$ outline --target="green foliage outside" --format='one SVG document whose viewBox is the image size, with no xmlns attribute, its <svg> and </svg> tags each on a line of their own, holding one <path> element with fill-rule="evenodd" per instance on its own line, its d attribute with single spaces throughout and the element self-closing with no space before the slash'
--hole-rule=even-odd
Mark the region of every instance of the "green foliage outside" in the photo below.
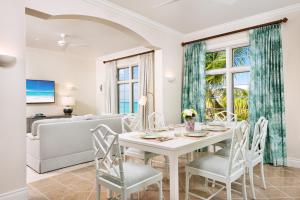
<svg viewBox="0 0 300 200">
<path fill-rule="evenodd" d="M 209 120 L 213 119 L 214 114 L 222 111 L 226 110 L 226 93 L 225 80 L 226 78 L 224 74 L 218 75 L 206 75 L 206 84 L 207 88 L 206 93 L 206 119 Z M 234 88 L 234 112 L 237 114 L 238 120 L 248 120 L 248 99 L 249 93 L 247 90 L 239 88 Z M 220 51 L 216 52 L 210 52 L 206 54 L 206 70 L 220 69 L 226 67 L 226 55 L 225 51 Z M 243 62 L 244 61 L 240 58 L 243 57 L 241 54 L 234 56 Z M 245 51 L 238 51 L 241 53 L 245 53 Z"/>
</svg>

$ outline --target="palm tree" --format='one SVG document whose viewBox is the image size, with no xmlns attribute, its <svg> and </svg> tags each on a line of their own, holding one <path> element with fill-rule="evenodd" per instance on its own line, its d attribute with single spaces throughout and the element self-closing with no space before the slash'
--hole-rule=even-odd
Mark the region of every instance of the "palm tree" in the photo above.
<svg viewBox="0 0 300 200">
<path fill-rule="evenodd" d="M 219 75 L 207 75 L 206 78 L 206 119 L 212 119 L 215 113 L 225 110 L 227 106 L 226 103 L 226 89 L 224 86 L 225 77 L 224 73 Z M 239 88 L 234 88 L 234 110 L 237 115 L 238 120 L 243 120 L 248 119 L 248 97 L 249 95 L 247 90 Z M 225 51 L 221 51 L 217 52 L 208 52 L 206 55 L 206 70 L 220 69 L 226 67 L 226 55 Z M 234 52 L 234 59 L 233 61 L 235 66 L 240 66 L 246 64 L 248 64 L 245 58 L 249 53 L 249 49 L 245 48 L 235 48 L 233 54 Z"/>
</svg>

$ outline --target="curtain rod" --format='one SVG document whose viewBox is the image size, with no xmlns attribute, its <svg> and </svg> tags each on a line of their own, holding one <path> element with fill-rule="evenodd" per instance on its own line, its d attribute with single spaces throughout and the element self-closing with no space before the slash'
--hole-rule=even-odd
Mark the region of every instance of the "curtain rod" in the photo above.
<svg viewBox="0 0 300 200">
<path fill-rule="evenodd" d="M 211 36 L 203 38 L 182 43 L 182 46 L 193 43 L 207 40 L 216 38 L 233 34 L 246 31 L 253 29 L 262 27 L 275 24 L 286 23 L 288 20 L 289 19 L 285 17 L 285 18 L 278 20 L 262 24 L 249 27 L 232 31 L 224 33 Z"/>
<path fill-rule="evenodd" d="M 104 61 L 103 62 L 104 64 L 110 62 L 119 60 L 133 57 L 146 54 L 151 53 L 152 53 L 156 50 L 152 50 L 144 52 L 131 55 L 118 58 L 110 60 Z"/>
</svg>

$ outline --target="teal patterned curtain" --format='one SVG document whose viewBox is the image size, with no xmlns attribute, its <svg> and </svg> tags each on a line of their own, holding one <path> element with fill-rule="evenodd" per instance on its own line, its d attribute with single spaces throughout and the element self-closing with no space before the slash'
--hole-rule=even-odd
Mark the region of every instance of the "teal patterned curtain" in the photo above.
<svg viewBox="0 0 300 200">
<path fill-rule="evenodd" d="M 250 121 L 251 127 L 254 127 L 255 122 L 262 116 L 266 117 L 269 121 L 268 134 L 267 134 L 264 158 L 265 163 L 270 163 L 276 166 L 279 165 L 286 165 L 287 161 L 286 160 L 287 153 L 286 152 L 286 133 L 284 117 L 285 108 L 284 107 L 284 96 L 283 73 L 282 51 L 281 34 L 281 28 L 280 24 L 255 29 L 250 32 L 251 64 L 250 102 Z"/>
<path fill-rule="evenodd" d="M 205 114 L 205 51 L 205 42 L 198 42 L 194 43 L 184 46 L 184 57 L 183 68 L 184 66 L 183 73 L 183 81 L 182 104 L 182 109 L 186 109 L 193 108 L 198 112 L 198 117 L 197 121 L 204 122 Z"/>
</svg>

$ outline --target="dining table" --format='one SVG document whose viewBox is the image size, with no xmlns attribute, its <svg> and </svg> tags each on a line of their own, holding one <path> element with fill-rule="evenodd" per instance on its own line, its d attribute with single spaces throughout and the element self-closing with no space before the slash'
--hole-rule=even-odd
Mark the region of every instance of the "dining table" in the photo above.
<svg viewBox="0 0 300 200">
<path fill-rule="evenodd" d="M 233 126 L 231 127 L 229 126 L 223 129 L 214 128 L 213 126 L 202 125 L 197 127 L 199 130 L 194 131 L 195 134 L 186 131 L 185 127 L 165 128 L 167 129 L 148 132 L 150 131 L 141 131 L 124 133 L 119 135 L 119 144 L 125 148 L 135 148 L 144 151 L 150 152 L 161 155 L 167 156 L 169 160 L 170 200 L 179 200 L 179 173 L 178 175 L 179 167 L 178 160 L 180 156 L 188 154 L 195 151 L 209 146 L 224 140 L 231 138 L 233 131 Z M 148 135 L 149 136 L 157 135 L 157 137 L 144 137 Z M 200 133 L 202 135 L 198 137 L 196 133 Z"/>
</svg>

